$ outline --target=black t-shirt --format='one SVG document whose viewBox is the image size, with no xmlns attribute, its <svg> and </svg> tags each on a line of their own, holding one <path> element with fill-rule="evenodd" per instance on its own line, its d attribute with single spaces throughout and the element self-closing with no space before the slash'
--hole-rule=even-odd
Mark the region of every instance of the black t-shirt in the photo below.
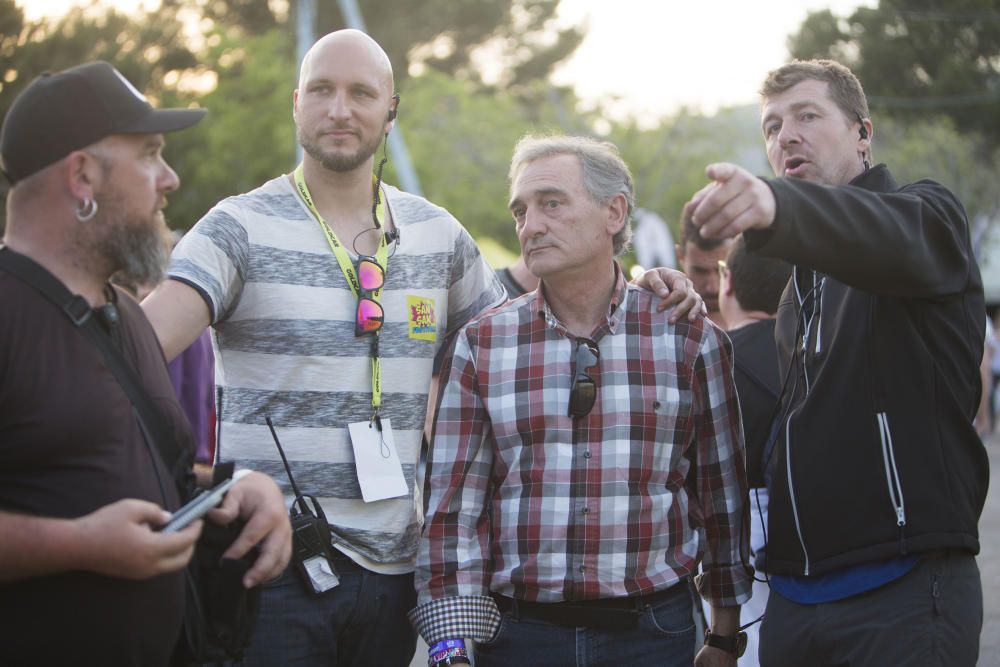
<svg viewBox="0 0 1000 667">
<path fill-rule="evenodd" d="M 496 275 L 506 289 L 509 299 L 514 299 L 526 293 L 524 287 L 517 282 L 509 268 L 504 267 L 496 271 Z"/>
<path fill-rule="evenodd" d="M 734 378 L 738 393 L 746 443 L 748 480 L 750 488 L 765 487 L 762 466 L 763 451 L 769 436 L 780 389 L 776 346 L 774 336 L 775 320 L 762 320 L 728 332 L 734 348 Z"/>
<path fill-rule="evenodd" d="M 144 499 L 173 510 L 179 505 L 176 488 L 158 453 L 153 454 L 145 444 L 128 399 L 93 344 L 55 306 L 22 281 L 0 271 L 0 510 L 49 517 L 76 518 L 122 498 Z M 182 572 L 136 581 L 76 571 L 0 585 L 0 665 L 100 664 L 153 666 L 166 664 L 179 635 L 184 600 Z M 194 448 L 190 429 L 172 390 L 159 342 L 137 303 L 122 292 L 116 292 L 121 348 L 183 447 Z"/>
</svg>

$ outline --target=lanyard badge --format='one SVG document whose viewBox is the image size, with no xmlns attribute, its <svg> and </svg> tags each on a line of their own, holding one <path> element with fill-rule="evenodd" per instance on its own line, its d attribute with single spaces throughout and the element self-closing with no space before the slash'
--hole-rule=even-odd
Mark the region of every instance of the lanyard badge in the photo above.
<svg viewBox="0 0 1000 667">
<path fill-rule="evenodd" d="M 372 387 L 371 403 L 373 411 L 370 421 L 349 424 L 349 430 L 357 464 L 359 481 L 365 502 L 407 495 L 408 489 L 394 442 L 390 420 L 380 418 L 381 398 L 381 369 L 378 348 L 378 337 L 384 322 L 384 309 L 379 300 L 386 274 L 388 258 L 388 247 L 386 235 L 383 230 L 375 256 L 359 255 L 357 267 L 351 260 L 349 253 L 317 209 L 305 182 L 303 165 L 299 164 L 294 173 L 295 186 L 305 204 L 319 224 L 342 271 L 357 300 L 355 315 L 355 336 L 371 335 Z M 377 197 L 375 219 L 384 231 L 384 201 Z"/>
</svg>

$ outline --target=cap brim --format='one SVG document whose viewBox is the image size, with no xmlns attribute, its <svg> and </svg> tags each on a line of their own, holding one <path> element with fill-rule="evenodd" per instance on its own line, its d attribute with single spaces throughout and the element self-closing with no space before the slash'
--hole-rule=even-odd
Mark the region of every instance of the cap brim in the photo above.
<svg viewBox="0 0 1000 667">
<path fill-rule="evenodd" d="M 148 133 L 152 134 L 167 133 L 184 129 L 194 125 L 204 117 L 207 111 L 206 109 L 198 108 L 196 109 L 155 109 L 136 122 L 123 129 L 117 131 L 118 133 L 141 134 Z"/>
</svg>

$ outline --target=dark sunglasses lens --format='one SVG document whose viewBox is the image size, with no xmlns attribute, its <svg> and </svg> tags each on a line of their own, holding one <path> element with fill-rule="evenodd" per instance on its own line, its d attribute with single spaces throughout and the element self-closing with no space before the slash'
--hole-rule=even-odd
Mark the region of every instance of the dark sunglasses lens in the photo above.
<svg viewBox="0 0 1000 667">
<path fill-rule="evenodd" d="M 360 286 L 366 290 L 378 290 L 384 285 L 384 273 L 380 265 L 374 261 L 365 259 L 360 261 L 358 265 L 358 277 Z"/>
<path fill-rule="evenodd" d="M 356 325 L 356 333 L 361 334 L 370 333 L 380 329 L 384 320 L 384 311 L 381 305 L 371 299 L 363 298 L 358 301 Z"/>
<path fill-rule="evenodd" d="M 589 414 L 593 407 L 596 397 L 596 384 L 590 377 L 579 377 L 571 389 L 569 412 L 571 417 L 581 418 Z"/>
</svg>

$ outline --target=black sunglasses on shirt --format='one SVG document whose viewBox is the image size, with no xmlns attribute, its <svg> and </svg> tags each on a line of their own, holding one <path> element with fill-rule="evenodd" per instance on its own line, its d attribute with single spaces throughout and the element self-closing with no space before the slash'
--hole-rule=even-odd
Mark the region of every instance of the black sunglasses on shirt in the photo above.
<svg viewBox="0 0 1000 667">
<path fill-rule="evenodd" d="M 596 383 L 586 371 L 596 366 L 600 357 L 599 348 L 595 342 L 586 338 L 578 338 L 575 356 L 575 373 L 570 392 L 568 415 L 574 418 L 581 418 L 587 416 L 593 408 L 596 398 Z"/>
</svg>

